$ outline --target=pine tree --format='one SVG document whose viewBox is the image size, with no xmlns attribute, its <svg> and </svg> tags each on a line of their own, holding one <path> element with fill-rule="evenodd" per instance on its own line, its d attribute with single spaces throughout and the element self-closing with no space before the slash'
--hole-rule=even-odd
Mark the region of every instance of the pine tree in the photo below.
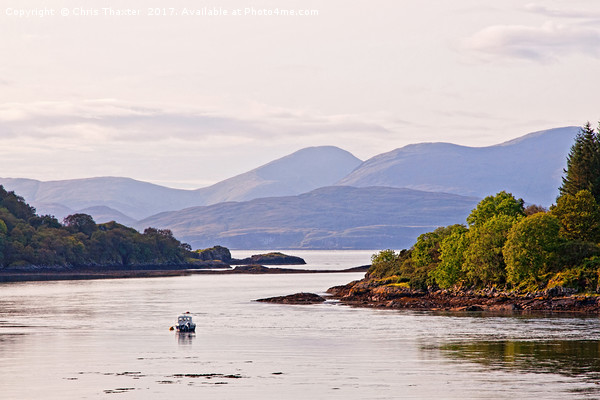
<svg viewBox="0 0 600 400">
<path fill-rule="evenodd" d="M 599 204 L 600 202 L 600 133 L 596 133 L 588 121 L 581 129 L 575 140 L 567 159 L 567 167 L 564 171 L 565 175 L 562 179 L 562 186 L 559 188 L 561 196 L 568 194 L 575 195 L 582 190 L 589 190 Z"/>
</svg>

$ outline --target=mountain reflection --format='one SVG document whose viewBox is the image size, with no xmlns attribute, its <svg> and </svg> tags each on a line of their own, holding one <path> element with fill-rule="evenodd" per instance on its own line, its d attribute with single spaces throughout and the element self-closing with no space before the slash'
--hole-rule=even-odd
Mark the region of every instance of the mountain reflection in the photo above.
<svg viewBox="0 0 600 400">
<path fill-rule="evenodd" d="M 515 370 L 519 372 L 544 373 L 551 373 L 569 376 L 578 376 L 585 375 L 590 378 L 596 379 L 600 378 L 600 341 L 592 340 L 556 340 L 552 341 L 490 341 L 446 344 L 439 347 L 442 353 L 450 359 L 472 361 L 492 369 L 500 369 Z"/>
</svg>

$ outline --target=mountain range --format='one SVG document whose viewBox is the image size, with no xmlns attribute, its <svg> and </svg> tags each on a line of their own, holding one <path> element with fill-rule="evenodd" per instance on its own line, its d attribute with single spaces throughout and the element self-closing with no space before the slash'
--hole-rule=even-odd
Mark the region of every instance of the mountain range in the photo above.
<svg viewBox="0 0 600 400">
<path fill-rule="evenodd" d="M 471 209 L 477 205 L 478 198 L 397 188 L 381 187 L 356 188 L 345 186 L 329 186 L 296 196 L 261 198 L 245 202 L 220 203 L 212 206 L 194 207 L 172 212 L 161 213 L 138 222 L 138 228 L 150 226 L 161 228 L 166 227 L 171 228 L 175 236 L 197 248 L 211 247 L 215 242 L 227 247 L 250 249 L 289 248 L 337 249 L 352 248 L 372 249 L 412 245 L 415 237 L 439 226 L 464 221 Z"/>
<path fill-rule="evenodd" d="M 361 164 L 360 160 L 347 151 L 331 146 L 305 148 L 252 170 L 207 187 L 194 190 L 175 189 L 121 177 L 106 177 L 53 181 L 40 181 L 29 179 L 0 178 L 0 184 L 22 196 L 42 214 L 51 214 L 60 219 L 75 212 L 82 212 L 90 214 L 100 222 L 115 220 L 122 223 L 139 220 L 164 211 L 173 211 L 192 206 L 209 205 L 227 201 L 244 201 L 260 197 L 293 195 L 307 192 L 323 186 L 333 185 Z"/>
<path fill-rule="evenodd" d="M 128 226 L 170 228 L 180 239 L 199 246 L 221 244 L 236 248 L 341 248 L 396 247 L 393 243 L 411 243 L 418 234 L 436 226 L 462 222 L 478 199 L 505 189 L 529 203 L 549 206 L 555 200 L 568 153 L 579 127 L 566 127 L 532 133 L 501 144 L 485 147 L 469 147 L 446 143 L 424 143 L 409 145 L 371 158 L 363 162 L 345 150 L 331 146 L 305 148 L 252 170 L 207 187 L 194 190 L 174 189 L 128 178 L 108 177 L 42 182 L 30 179 L 0 178 L 0 184 L 22 196 L 42 214 L 51 214 L 60 219 L 75 212 L 82 212 L 92 215 L 98 223 L 115 220 Z M 396 209 L 420 216 L 426 219 L 406 219 Z M 349 201 L 348 196 L 357 200 Z"/>
<path fill-rule="evenodd" d="M 527 202 L 549 206 L 555 201 L 569 150 L 580 128 L 574 127 L 566 127 L 537 132 L 497 145 L 485 147 L 469 147 L 446 143 L 423 143 L 406 146 L 374 157 L 364 162 L 350 174 L 338 182 L 339 185 L 362 187 L 375 185 L 379 186 L 400 187 L 481 197 L 505 190 L 523 199 Z"/>
</svg>

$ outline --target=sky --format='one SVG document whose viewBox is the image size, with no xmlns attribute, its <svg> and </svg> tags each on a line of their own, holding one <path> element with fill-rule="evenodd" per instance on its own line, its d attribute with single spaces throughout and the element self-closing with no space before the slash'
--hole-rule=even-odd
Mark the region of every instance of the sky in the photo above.
<svg viewBox="0 0 600 400">
<path fill-rule="evenodd" d="M 430 1 L 366 0 L 118 0 L 2 0 L 0 10 L 0 176 L 52 180 L 108 176 L 122 176 L 178 188 L 199 188 L 233 176 L 308 146 L 333 145 L 345 149 L 363 160 L 411 143 L 444 141 L 469 146 L 485 146 L 500 143 L 534 131 L 600 121 L 600 3 L 596 0 L 542 1 L 436 0 Z"/>
</svg>

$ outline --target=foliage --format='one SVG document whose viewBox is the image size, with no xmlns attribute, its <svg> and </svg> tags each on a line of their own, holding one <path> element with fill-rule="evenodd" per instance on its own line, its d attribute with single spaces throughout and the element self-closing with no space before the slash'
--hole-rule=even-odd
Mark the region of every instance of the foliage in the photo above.
<svg viewBox="0 0 600 400">
<path fill-rule="evenodd" d="M 35 214 L 35 209 L 26 204 L 23 199 L 12 192 L 7 192 L 0 184 L 0 267 L 36 265 L 41 266 L 124 266 L 158 264 L 180 264 L 185 262 L 190 253 L 190 246 L 179 242 L 169 230 L 146 229 L 143 234 L 133 229 L 114 222 L 96 224 L 91 216 L 79 213 L 65 217 L 63 226 L 53 216 L 39 216 Z"/>
<path fill-rule="evenodd" d="M 387 249 L 375 254 L 371 257 L 371 266 L 367 273 L 367 276 L 373 278 L 378 279 L 391 276 L 400 275 L 400 255 L 393 250 Z"/>
<path fill-rule="evenodd" d="M 599 291 L 600 261 L 600 257 L 595 256 L 586 260 L 580 265 L 565 269 L 556 274 L 549 283 L 548 287 L 560 286 L 578 289 L 580 291 L 586 291 L 588 292 Z"/>
<path fill-rule="evenodd" d="M 468 230 L 462 226 L 462 229 L 456 229 L 448 236 L 444 238 L 440 244 L 440 262 L 430 274 L 441 288 L 448 288 L 464 282 L 466 278 L 463 268 L 465 260 L 464 255 L 469 243 L 466 234 Z"/>
<path fill-rule="evenodd" d="M 590 190 L 582 190 L 574 194 L 564 194 L 557 199 L 557 204 L 551 208 L 552 214 L 557 217 L 560 222 L 560 233 L 563 238 L 570 240 L 576 240 L 592 242 L 596 243 L 600 241 L 600 209 Z"/>
<path fill-rule="evenodd" d="M 525 216 L 529 216 L 537 213 L 541 213 L 549 211 L 544 207 L 540 205 L 532 204 L 524 208 L 524 212 Z"/>
<path fill-rule="evenodd" d="M 560 259 L 559 264 L 568 267 L 579 265 L 589 258 L 600 255 L 600 247 L 594 243 L 574 240 L 570 241 L 565 240 L 561 242 L 560 246 L 557 252 Z"/>
<path fill-rule="evenodd" d="M 502 250 L 507 238 L 509 232 L 512 227 L 519 219 L 515 216 L 503 214 L 499 214 L 488 219 L 483 224 L 472 227 L 467 234 L 468 246 L 464 253 L 464 263 L 463 268 L 469 282 L 476 285 L 483 285 L 504 284 L 506 275 L 505 270 L 505 264 Z"/>
<path fill-rule="evenodd" d="M 89 238 L 97 228 L 96 223 L 90 215 L 81 213 L 77 213 L 68 216 L 63 220 L 63 224 L 73 232 L 80 232 L 86 234 Z"/>
<path fill-rule="evenodd" d="M 558 252 L 561 241 L 559 234 L 560 227 L 558 220 L 555 216 L 545 213 L 538 213 L 523 219 L 513 226 L 509 233 L 503 251 L 504 258 L 506 263 L 507 281 L 516 286 L 530 282 L 541 282 L 542 276 L 557 270 Z"/>
<path fill-rule="evenodd" d="M 450 235 L 457 230 L 463 230 L 465 229 L 463 225 L 453 225 L 446 227 L 439 227 L 433 231 L 420 235 L 412 249 L 411 257 L 415 267 L 427 267 L 431 265 L 439 263 L 440 249 L 440 245 L 443 239 Z"/>
<path fill-rule="evenodd" d="M 516 199 L 512 194 L 505 191 L 501 191 L 494 196 L 489 196 L 483 199 L 471 213 L 467 218 L 467 222 L 470 227 L 475 227 L 482 226 L 487 221 L 496 216 L 502 215 L 516 218 L 525 215 L 524 210 L 524 201 L 521 199 Z"/>
<path fill-rule="evenodd" d="M 559 189 L 561 197 L 565 195 L 575 195 L 582 190 L 589 190 L 597 202 L 600 202 L 600 134 L 594 131 L 588 122 L 579 132 L 571 149 L 567 159 L 567 167 L 564 171 L 562 185 Z"/>
</svg>

